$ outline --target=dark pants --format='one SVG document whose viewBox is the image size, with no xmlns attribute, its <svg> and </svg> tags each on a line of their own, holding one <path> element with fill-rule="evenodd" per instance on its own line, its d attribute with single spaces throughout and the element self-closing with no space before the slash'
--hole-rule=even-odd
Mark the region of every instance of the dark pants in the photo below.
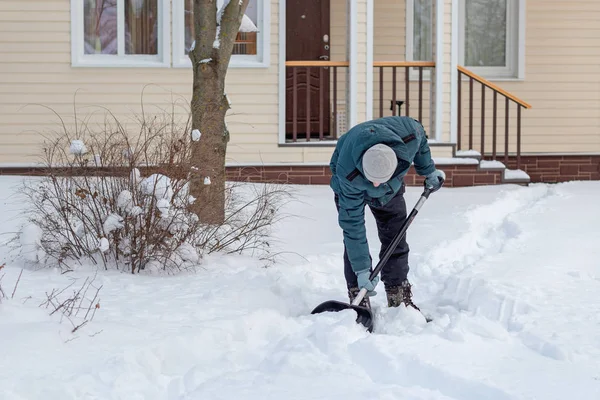
<svg viewBox="0 0 600 400">
<path fill-rule="evenodd" d="M 407 216 L 407 212 L 405 200 L 403 196 L 404 187 L 395 197 L 384 206 L 380 207 L 369 206 L 373 214 L 377 224 L 378 234 L 381 245 L 379 256 L 380 260 L 395 236 L 399 231 Z M 400 285 L 402 281 L 406 279 L 409 271 L 408 259 L 409 249 L 405 235 L 396 248 L 382 269 L 380 277 L 385 287 Z M 358 286 L 356 274 L 353 271 L 347 253 L 345 246 L 344 249 L 344 273 L 348 288 L 354 288 Z M 335 195 L 335 202 L 338 209 L 338 197 Z"/>
</svg>

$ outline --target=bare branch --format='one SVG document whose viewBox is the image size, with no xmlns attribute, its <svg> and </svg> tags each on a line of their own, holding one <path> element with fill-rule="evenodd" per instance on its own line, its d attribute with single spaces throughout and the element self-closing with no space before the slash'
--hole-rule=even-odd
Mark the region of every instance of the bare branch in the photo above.
<svg viewBox="0 0 600 400">
<path fill-rule="evenodd" d="M 228 67 L 236 38 L 240 28 L 242 20 L 248 6 L 249 0 L 232 0 L 227 3 L 221 17 L 219 28 L 219 41 L 220 45 L 218 55 L 218 59 L 220 71 L 223 75 L 225 73 Z"/>
<path fill-rule="evenodd" d="M 14 287 L 13 291 L 11 295 L 11 299 L 13 299 L 18 285 L 20 281 L 23 271 L 23 269 L 21 269 L 20 273 Z"/>
</svg>

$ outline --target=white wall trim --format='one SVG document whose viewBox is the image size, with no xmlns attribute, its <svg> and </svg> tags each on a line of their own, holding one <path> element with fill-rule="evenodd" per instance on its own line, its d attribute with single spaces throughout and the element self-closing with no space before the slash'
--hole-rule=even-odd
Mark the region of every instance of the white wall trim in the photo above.
<svg viewBox="0 0 600 400">
<path fill-rule="evenodd" d="M 464 45 L 465 41 L 465 0 L 460 0 L 458 9 L 459 15 L 458 23 L 459 25 L 459 35 L 457 39 L 460 45 L 458 58 L 460 65 L 466 66 L 471 71 L 491 81 L 520 81 L 524 79 L 525 62 L 525 8 L 525 0 L 507 0 L 507 22 L 506 31 L 507 51 L 506 55 L 507 65 L 503 67 L 488 67 L 469 66 L 465 65 Z"/>
<path fill-rule="evenodd" d="M 357 56 L 357 15 L 358 11 L 357 0 L 348 0 L 349 4 L 348 11 L 349 23 L 348 21 L 349 36 L 348 34 L 349 41 L 348 45 L 349 53 L 349 97 L 348 106 L 351 110 L 348 114 L 348 130 L 357 124 L 357 120 L 357 72 L 358 63 Z"/>
<path fill-rule="evenodd" d="M 286 59 L 286 0 L 279 0 L 279 23 L 278 34 L 279 46 L 278 69 L 279 74 L 278 79 L 279 104 L 278 111 L 279 129 L 278 140 L 279 144 L 285 143 L 286 104 L 286 69 L 285 65 Z"/>
<path fill-rule="evenodd" d="M 374 0 L 367 0 L 366 21 L 366 43 L 367 49 L 366 60 L 367 64 L 366 73 L 366 121 L 373 119 L 373 85 L 374 73 L 373 69 L 374 53 Z"/>
<path fill-rule="evenodd" d="M 125 41 L 124 26 L 122 22 L 118 24 L 118 55 L 102 54 L 84 54 L 84 26 L 83 19 L 84 7 L 83 2 L 76 0 L 71 0 L 71 63 L 72 67 L 101 67 L 105 68 L 116 67 L 131 67 L 135 68 L 144 67 L 151 67 L 166 68 L 170 67 L 171 49 L 171 21 L 170 0 L 158 0 L 158 5 L 161 15 L 157 23 L 157 30 L 161 33 L 157 39 L 158 51 L 158 55 L 128 55 L 124 54 L 124 45 Z M 118 21 L 124 21 L 124 1 L 117 2 L 117 15 Z"/>
<path fill-rule="evenodd" d="M 436 112 L 435 119 L 435 140 L 442 141 L 443 117 L 443 112 L 444 78 L 444 25 L 444 0 L 436 0 L 436 65 L 435 70 L 436 78 L 435 85 L 436 89 L 435 98 L 435 108 Z"/>
<path fill-rule="evenodd" d="M 452 0 L 452 18 L 451 45 L 451 91 L 450 114 L 451 118 L 450 133 L 450 143 L 457 143 L 458 111 L 458 73 L 457 69 L 458 65 L 459 41 L 458 20 L 459 22 L 459 0 Z"/>
<path fill-rule="evenodd" d="M 517 75 L 517 79 L 524 80 L 525 78 L 525 69 L 526 47 L 525 45 L 526 41 L 526 20 L 527 22 L 526 13 L 526 0 L 519 0 L 518 25 L 518 58 Z"/>
</svg>

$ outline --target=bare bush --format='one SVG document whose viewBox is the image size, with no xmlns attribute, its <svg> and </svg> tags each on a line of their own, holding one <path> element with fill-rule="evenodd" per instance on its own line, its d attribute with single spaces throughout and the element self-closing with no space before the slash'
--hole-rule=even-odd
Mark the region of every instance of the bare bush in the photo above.
<svg viewBox="0 0 600 400">
<path fill-rule="evenodd" d="M 2 281 L 5 275 L 3 273 L 0 277 L 0 302 L 1 304 L 2 300 L 9 298 L 2 287 Z M 21 270 L 13 288 L 10 298 L 13 299 L 22 276 L 23 270 Z M 0 272 L 4 267 L 5 269 L 5 264 L 1 264 L 0 267 Z"/>
<path fill-rule="evenodd" d="M 57 313 L 61 313 L 61 322 L 64 316 L 71 324 L 72 328 L 71 333 L 74 333 L 89 322 L 93 320 L 96 312 L 100 307 L 99 293 L 103 286 L 96 287 L 93 284 L 95 277 L 91 279 L 87 277 L 78 290 L 73 290 L 71 294 L 64 293 L 75 284 L 75 280 L 69 285 L 61 290 L 53 289 L 50 293 L 46 293 L 46 300 L 38 306 L 48 308 L 52 311 L 48 314 L 51 316 Z M 92 289 L 93 297 L 87 293 Z"/>
<path fill-rule="evenodd" d="M 172 271 L 196 265 L 204 254 L 214 252 L 259 252 L 262 258 L 270 255 L 270 227 L 281 217 L 280 208 L 290 196 L 288 190 L 276 184 L 255 185 L 230 183 L 226 186 L 226 220 L 218 225 L 204 224 L 190 209 L 195 200 L 189 193 L 190 180 L 199 178 L 210 185 L 210 177 L 198 177 L 199 166 L 190 164 L 191 140 L 202 140 L 198 132 L 191 132 L 189 115 L 183 120 L 177 120 L 175 112 L 149 117 L 144 113 L 135 120 L 135 129 L 126 128 L 112 113 L 107 112 L 103 122 L 94 127 L 87 121 L 80 122 L 72 133 L 64 123 L 60 132 L 47 136 L 43 152 L 44 173 L 42 179 L 27 181 L 22 191 L 28 201 L 26 216 L 29 222 L 15 238 L 21 249 L 20 254 L 30 262 L 70 269 L 73 263 L 88 261 L 108 268 L 113 267 L 135 273 L 144 270 L 159 270 Z M 207 205 L 195 205 L 195 210 Z"/>
</svg>

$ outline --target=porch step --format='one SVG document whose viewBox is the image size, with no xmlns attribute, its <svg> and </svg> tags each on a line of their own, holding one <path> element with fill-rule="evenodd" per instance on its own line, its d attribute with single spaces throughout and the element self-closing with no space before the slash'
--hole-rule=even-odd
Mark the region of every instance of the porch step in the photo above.
<svg viewBox="0 0 600 400">
<path fill-rule="evenodd" d="M 525 171 L 518 169 L 514 170 L 508 169 L 504 169 L 502 181 L 504 183 L 523 184 L 528 185 L 531 181 L 530 177 Z"/>
<path fill-rule="evenodd" d="M 504 163 L 503 163 L 499 161 L 495 161 L 481 160 L 479 164 L 479 168 L 482 170 L 500 171 L 504 171 L 507 169 Z"/>
<path fill-rule="evenodd" d="M 457 158 L 474 158 L 478 160 L 481 160 L 481 153 L 475 150 L 458 150 L 460 151 L 456 151 L 455 156 Z"/>
</svg>

